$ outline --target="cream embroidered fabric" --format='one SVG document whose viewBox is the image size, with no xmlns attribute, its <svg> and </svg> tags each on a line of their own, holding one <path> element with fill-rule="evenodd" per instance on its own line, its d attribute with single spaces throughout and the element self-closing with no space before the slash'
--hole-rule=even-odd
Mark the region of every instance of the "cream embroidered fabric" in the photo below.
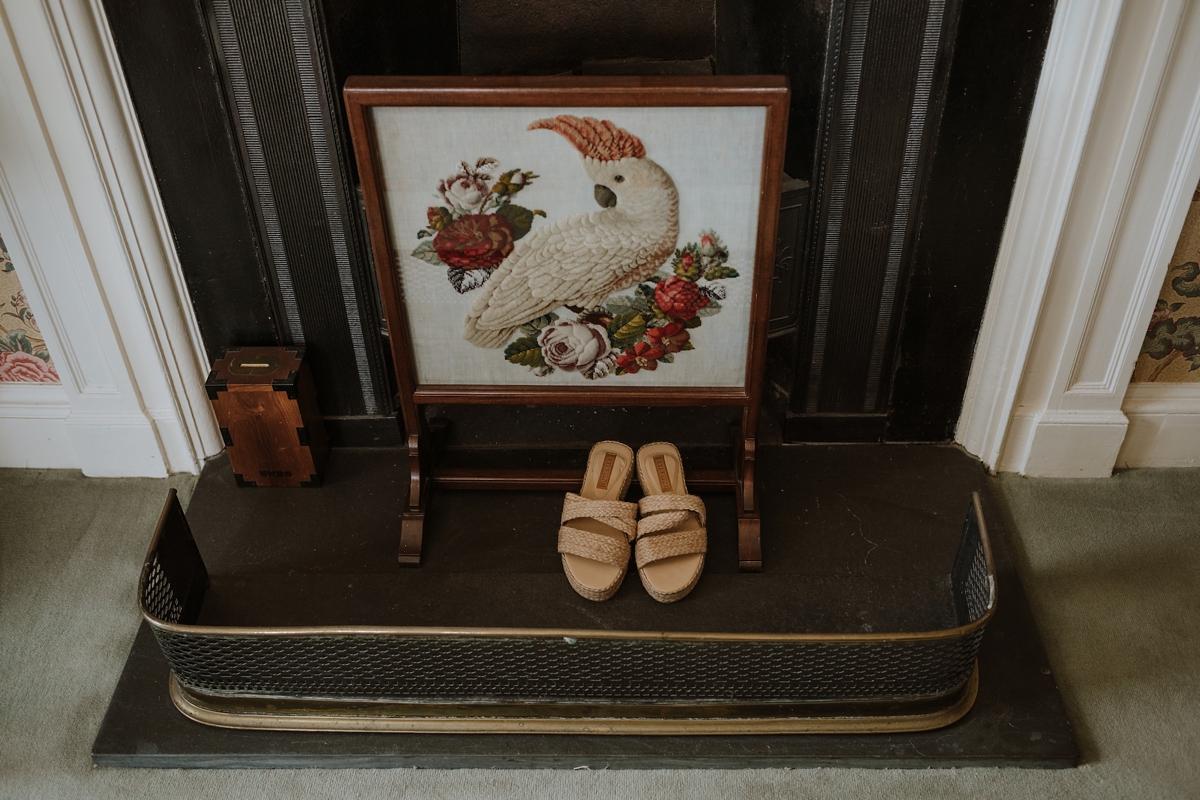
<svg viewBox="0 0 1200 800">
<path fill-rule="evenodd" d="M 626 388 L 653 386 L 735 387 L 744 385 L 766 112 L 759 107 L 634 108 L 374 108 L 386 203 L 420 384 L 560 385 Z M 602 197 L 580 154 L 563 136 L 548 130 L 526 130 L 535 120 L 567 114 L 609 121 L 644 143 L 646 156 L 668 173 L 678 192 L 678 247 L 701 242 L 704 231 L 716 231 L 737 277 L 708 281 L 721 313 L 702 317 L 703 324 L 683 332 L 663 329 L 636 347 L 611 347 L 603 340 L 604 320 L 596 327 L 562 325 L 577 320 L 575 312 L 559 309 L 559 330 L 540 337 L 555 369 L 538 372 L 506 358 L 505 347 L 523 334 L 513 333 L 504 343 L 481 346 L 465 341 L 462 328 L 481 289 L 459 293 L 448 283 L 447 268 L 412 255 L 426 241 L 417 235 L 430 221 L 430 208 L 453 205 L 446 198 L 459 191 L 470 201 L 470 180 L 439 193 L 464 162 L 473 167 L 478 159 L 495 159 L 499 164 L 485 168 L 494 180 L 511 169 L 534 175 L 513 199 L 526 209 L 546 213 L 533 218 L 528 238 L 515 242 L 519 252 L 540 229 L 573 216 L 600 212 Z M 594 358 L 597 347 L 609 353 L 597 381 L 569 368 L 577 352 Z M 598 264 L 610 259 L 608 248 L 621 248 L 622 241 L 593 243 Z M 676 281 L 674 299 L 697 304 L 691 286 Z M 660 266 L 661 274 L 671 275 L 671 257 Z M 485 274 L 467 272 L 469 279 Z M 595 344 L 588 336 L 598 330 Z M 616 294 L 631 295 L 632 287 Z"/>
</svg>

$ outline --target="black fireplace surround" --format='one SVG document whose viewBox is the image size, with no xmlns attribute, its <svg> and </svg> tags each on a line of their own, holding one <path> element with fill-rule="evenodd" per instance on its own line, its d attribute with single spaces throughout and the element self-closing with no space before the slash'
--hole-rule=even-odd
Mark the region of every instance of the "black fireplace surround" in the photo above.
<svg viewBox="0 0 1200 800">
<path fill-rule="evenodd" d="M 431 0 L 417 4 L 374 0 L 103 0 L 210 358 L 235 345 L 305 345 L 335 444 L 398 444 L 393 378 L 340 96 L 341 85 L 352 74 L 414 75 L 655 73 L 786 74 L 793 89 L 769 361 L 771 417 L 784 441 L 947 441 L 957 419 L 1022 147 L 1054 9 L 1050 0 L 590 0 Z"/>
</svg>

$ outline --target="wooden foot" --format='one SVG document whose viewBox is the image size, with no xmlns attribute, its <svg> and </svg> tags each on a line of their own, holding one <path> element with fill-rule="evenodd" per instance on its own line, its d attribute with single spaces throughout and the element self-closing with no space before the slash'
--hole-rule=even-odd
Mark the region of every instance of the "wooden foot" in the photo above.
<svg viewBox="0 0 1200 800">
<path fill-rule="evenodd" d="M 397 558 L 400 565 L 416 567 L 420 565 L 423 539 L 424 512 L 406 512 L 401 515 L 401 533 L 399 549 Z"/>
<path fill-rule="evenodd" d="M 762 562 L 760 536 L 760 519 L 756 516 L 751 517 L 739 517 L 738 524 L 739 568 L 744 572 L 762 572 Z"/>
<path fill-rule="evenodd" d="M 426 476 L 421 483 L 416 507 L 409 506 L 401 513 L 401 532 L 399 549 L 397 559 L 402 566 L 420 566 L 423 541 L 423 526 L 433 484 L 432 479 Z"/>
</svg>

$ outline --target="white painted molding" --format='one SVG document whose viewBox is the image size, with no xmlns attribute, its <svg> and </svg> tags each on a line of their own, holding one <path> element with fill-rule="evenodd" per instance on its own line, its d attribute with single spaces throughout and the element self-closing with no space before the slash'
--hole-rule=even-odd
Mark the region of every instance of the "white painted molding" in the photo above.
<svg viewBox="0 0 1200 800">
<path fill-rule="evenodd" d="M 1037 171 L 1039 142 L 1029 141 L 1020 172 L 1029 167 L 1029 185 L 1015 198 L 1004 240 L 1013 239 L 1011 251 L 1003 249 L 975 360 L 957 439 L 995 470 L 1050 477 L 1096 477 L 1110 475 L 1129 426 L 1121 407 L 1141 339 L 1200 170 L 1200 81 L 1200 7 L 1187 0 L 1141 0 L 1124 6 L 1115 1 L 1062 7 L 1054 23 L 1082 29 L 1087 17 L 1107 31 L 1114 15 L 1118 23 L 1107 36 L 1108 48 L 1075 48 L 1074 52 L 1096 52 L 1091 75 L 1077 74 L 1075 84 L 1088 79 L 1094 98 L 1085 124 L 1072 128 L 1073 139 L 1058 146 L 1078 156 L 1071 169 L 1054 175 Z M 1057 220 L 1057 228 L 1028 262 L 1012 258 L 1022 250 L 1021 238 L 1048 232 L 1037 218 Z M 1050 84 L 1070 71 L 1045 74 L 1038 99 L 1056 94 Z M 1082 110 L 1063 107 L 1053 113 L 1068 116 Z M 1056 204 L 1039 211 L 1038 204 L 1049 196 Z M 1029 186 L 1050 183 L 1035 193 Z"/>
<path fill-rule="evenodd" d="M 1200 467 L 1200 383 L 1134 383 L 1129 386 L 1122 408 L 1129 421 L 1129 430 L 1117 458 L 1116 468 L 1165 467 Z"/>
<path fill-rule="evenodd" d="M 61 385 L 43 384 L 2 383 L 0 387 L 0 450 L 0 467 L 25 468 L 75 468 L 78 462 L 65 423 L 71 409 L 66 393 Z"/>
<path fill-rule="evenodd" d="M 1008 430 L 1070 200 L 1121 9 L 1122 0 L 1061 0 L 1056 10 L 1009 212 L 999 251 L 955 439 L 990 467 L 996 466 Z"/>
<path fill-rule="evenodd" d="M 88 475 L 164 475 L 170 472 L 198 472 L 204 458 L 219 452 L 222 444 L 202 385 L 207 366 L 169 230 L 102 8 L 97 0 L 1 0 L 6 49 L 0 55 L 0 190 L 6 239 L 61 375 L 70 410 L 64 422 L 80 467 Z"/>
</svg>

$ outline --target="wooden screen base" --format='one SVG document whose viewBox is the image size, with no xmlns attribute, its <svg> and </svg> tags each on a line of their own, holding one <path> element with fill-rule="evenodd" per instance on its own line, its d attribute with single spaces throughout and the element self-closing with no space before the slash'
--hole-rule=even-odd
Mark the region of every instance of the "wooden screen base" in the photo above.
<svg viewBox="0 0 1200 800">
<path fill-rule="evenodd" d="M 426 430 L 408 440 L 410 471 L 410 503 L 402 514 L 398 563 L 407 566 L 420 566 L 424 520 L 433 489 L 527 491 L 577 491 L 583 480 L 585 469 L 528 469 L 440 468 L 434 466 L 434 452 L 450 423 L 446 420 L 432 420 Z M 738 514 L 739 567 L 743 572 L 760 572 L 762 568 L 759 513 L 754 490 L 754 439 L 744 436 L 745 422 L 732 426 L 735 458 L 734 468 L 727 470 L 688 470 L 687 476 L 688 487 L 696 491 L 732 491 L 736 493 Z"/>
</svg>

